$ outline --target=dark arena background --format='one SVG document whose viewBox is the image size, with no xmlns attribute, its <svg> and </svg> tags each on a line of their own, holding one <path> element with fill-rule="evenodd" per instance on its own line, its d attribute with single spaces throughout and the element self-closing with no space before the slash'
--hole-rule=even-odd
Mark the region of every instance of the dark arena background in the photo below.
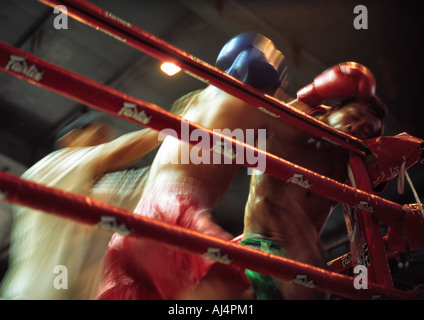
<svg viewBox="0 0 424 320">
<path fill-rule="evenodd" d="M 384 135 L 391 136 L 403 132 L 424 139 L 423 75 L 424 71 L 422 53 L 423 42 L 422 11 L 418 1 L 370 1 L 254 0 L 224 1 L 220 0 L 90 0 L 96 5 L 204 61 L 213 65 L 222 46 L 236 34 L 247 31 L 256 31 L 270 38 L 287 58 L 292 96 L 299 89 L 308 84 L 321 72 L 340 62 L 353 61 L 363 64 L 373 72 L 377 82 L 377 93 L 390 109 Z M 40 58 L 114 88 L 127 94 L 169 110 L 174 101 L 186 93 L 204 87 L 205 83 L 183 72 L 171 77 L 160 71 L 160 61 L 84 24 L 69 17 L 67 28 L 55 28 L 56 15 L 52 8 L 34 0 L 0 0 L 0 41 L 29 52 Z M 59 128 L 64 124 L 86 112 L 90 109 L 72 100 L 35 86 L 4 73 L 0 73 L 0 170 L 19 175 L 49 152 L 48 147 Z M 244 208 L 247 197 L 250 177 L 242 167 L 214 213 L 218 222 L 235 236 L 242 233 Z M 342 210 L 339 208 L 329 217 L 321 236 L 329 261 L 349 251 L 345 221 Z M 389 261 L 395 288 L 410 289 L 424 282 L 424 250 L 414 253 L 408 266 L 402 265 L 395 258 Z M 7 270 L 10 228 L 13 223 L 9 204 L 0 202 L 0 280 Z M 404 194 L 398 194 L 395 179 L 380 196 L 400 204 L 416 203 L 411 190 L 406 184 Z M 408 171 L 418 194 L 424 196 L 424 166 L 418 163 Z M 120 134 L 139 129 L 136 124 L 110 116 Z M 359 21 L 356 9 L 358 5 L 366 8 L 366 18 Z M 146 167 L 154 157 L 155 151 L 136 165 Z"/>
</svg>

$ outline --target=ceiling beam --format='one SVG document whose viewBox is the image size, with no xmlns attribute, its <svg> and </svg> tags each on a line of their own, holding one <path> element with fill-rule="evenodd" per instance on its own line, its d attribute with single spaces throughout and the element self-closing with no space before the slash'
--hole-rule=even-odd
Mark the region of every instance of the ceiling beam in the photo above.
<svg viewBox="0 0 424 320">
<path fill-rule="evenodd" d="M 49 9 L 51 8 L 47 8 L 43 14 L 35 21 L 31 28 L 28 29 L 14 44 L 14 46 L 20 48 L 28 41 L 34 37 L 37 33 L 41 31 L 45 23 L 51 18 L 52 14 L 52 10 Z"/>
</svg>

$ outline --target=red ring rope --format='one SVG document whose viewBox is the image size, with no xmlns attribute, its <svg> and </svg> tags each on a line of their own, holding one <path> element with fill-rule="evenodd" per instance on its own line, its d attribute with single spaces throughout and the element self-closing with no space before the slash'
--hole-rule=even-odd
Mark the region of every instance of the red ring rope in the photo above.
<svg viewBox="0 0 424 320">
<path fill-rule="evenodd" d="M 401 220 L 422 223 L 422 217 L 411 214 L 398 204 L 341 183 L 246 144 L 218 133 L 192 122 L 186 120 L 157 106 L 130 96 L 80 75 L 47 62 L 12 46 L 0 42 L 0 70 L 38 86 L 45 88 L 92 107 L 132 122 L 160 131 L 164 129 L 174 129 L 181 139 L 191 136 L 192 130 L 203 130 L 210 138 L 210 143 L 205 145 L 213 146 L 213 141 L 223 141 L 228 145 L 232 145 L 233 150 L 243 150 L 244 154 L 238 154 L 246 167 L 255 167 L 242 156 L 248 151 L 263 156 L 266 160 L 266 168 L 264 172 L 283 181 L 289 181 L 295 184 L 305 186 L 313 192 L 329 199 L 355 207 L 364 207 L 365 203 L 367 212 L 386 225 L 392 225 Z M 13 56 L 25 58 L 26 69 L 37 70 L 41 76 L 36 78 L 24 70 L 14 70 L 10 68 L 10 62 Z M 123 111 L 127 103 L 133 104 L 134 108 L 129 116 Z M 189 135 L 181 135 L 181 122 L 186 123 Z M 189 143 L 198 143 L 192 141 L 184 140 Z"/>
<path fill-rule="evenodd" d="M 147 32 L 86 1 L 78 0 L 38 0 L 41 2 L 52 7 L 62 5 L 66 6 L 68 15 L 85 24 L 106 33 L 123 42 L 160 60 L 170 61 L 197 78 L 215 86 L 228 93 L 245 101 L 254 106 L 261 107 L 276 115 L 283 121 L 298 129 L 320 138 L 324 137 L 344 147 L 348 150 L 362 155 L 367 151 L 367 147 L 361 140 L 327 126 L 314 118 L 286 105 L 280 101 L 262 93 L 258 90 L 241 82 L 217 68 L 213 67 Z"/>
<path fill-rule="evenodd" d="M 265 107 L 269 111 L 284 117 L 280 119 L 313 135 L 329 137 L 350 151 L 362 154 L 363 146 L 361 141 L 327 127 L 314 119 L 304 115 L 276 100 L 236 80 L 224 73 L 202 62 L 133 26 L 129 27 L 124 23 L 113 19 L 102 10 L 86 2 L 78 1 L 55 1 L 41 0 L 51 5 L 64 4 L 71 7 L 71 14 L 79 20 L 116 36 L 124 35 L 127 43 L 160 59 L 178 58 L 181 67 L 223 90 L 252 104 Z M 175 128 L 178 133 L 181 121 L 185 121 L 189 126 L 189 132 L 195 129 L 205 130 L 211 138 L 217 134 L 210 130 L 184 120 L 151 104 L 133 98 L 64 69 L 59 68 L 17 49 L 0 43 L 0 67 L 3 71 L 91 106 L 154 129 Z M 285 181 L 290 180 L 296 174 L 301 174 L 304 180 L 311 184 L 311 191 L 354 207 L 364 201 L 374 210 L 368 211 L 385 224 L 389 225 L 403 219 L 413 219 L 422 224 L 421 218 L 402 211 L 402 206 L 347 186 L 303 168 L 297 166 L 275 156 L 265 153 L 268 168 L 265 172 Z M 354 299 L 368 297 L 384 292 L 384 297 L 397 299 L 402 298 L 413 299 L 413 295 L 376 284 L 370 284 L 366 294 L 357 290 L 351 292 L 353 282 L 352 278 L 338 279 L 341 275 L 328 273 L 327 271 L 285 259 L 286 266 L 277 272 L 264 270 L 263 261 L 252 253 L 253 259 L 259 259 L 259 266 L 255 266 L 256 261 L 250 261 L 245 264 L 243 258 L 235 259 L 235 263 L 258 272 L 269 274 L 289 281 L 293 279 L 293 271 L 304 271 L 311 277 L 304 285 L 317 284 L 316 289 L 348 297 Z M 139 232 L 141 222 L 127 213 L 123 219 L 122 212 L 118 212 L 119 221 L 127 221 L 129 226 L 134 228 L 134 235 L 148 237 L 171 245 L 178 243 L 178 248 L 199 254 L 205 253 L 205 247 L 201 250 L 185 243 L 193 232 L 182 229 L 174 231 L 172 226 L 157 226 L 153 224 Z M 0 183 L 6 182 L 6 201 L 29 206 L 37 206 L 44 211 L 72 218 L 75 212 L 63 213 L 56 207 L 51 205 L 46 209 L 44 200 L 23 193 L 19 196 L 13 195 L 11 178 L 1 172 Z M 12 53 L 24 57 L 27 63 L 43 68 L 37 78 L 29 72 L 17 72 L 8 68 Z M 139 119 L 121 115 L 124 102 L 136 104 L 135 114 Z M 229 142 L 235 147 L 241 144 L 244 150 L 251 149 L 259 153 L 263 152 L 219 134 L 221 140 Z M 73 218 L 85 223 L 98 222 L 102 216 L 97 215 L 80 217 Z M 229 244 L 224 242 L 224 248 L 217 243 L 218 247 L 231 253 L 230 258 L 237 257 L 238 252 L 225 247 Z M 334 278 L 341 280 L 339 284 L 332 283 L 329 288 L 322 284 L 318 284 L 320 279 L 325 283 Z M 78 202 L 78 206 L 88 202 L 98 209 L 97 204 L 90 199 L 85 198 L 84 203 Z M 104 101 L 96 101 L 92 98 L 107 97 Z M 111 210 L 115 213 L 115 208 L 105 208 L 106 211 Z M 161 229 L 165 238 L 158 237 L 162 234 L 157 228 Z M 140 46 L 140 37 L 146 42 Z M 330 197 L 332 193 L 337 193 L 336 198 Z M 281 270 L 285 270 L 286 274 L 280 275 Z M 201 234 L 193 235 L 197 240 Z M 28 183 L 22 179 L 19 184 Z M 275 256 L 271 259 L 277 259 L 282 257 Z M 265 262 L 272 266 L 273 262 Z M 325 276 L 319 276 L 323 271 Z M 325 189 L 324 194 L 319 193 Z M 62 84 L 66 83 L 67 89 Z M 211 239 L 219 242 L 219 239 Z"/>
<path fill-rule="evenodd" d="M 378 284 L 371 284 L 366 292 L 351 289 L 353 279 L 276 256 L 271 258 L 268 254 L 250 251 L 250 249 L 210 238 L 197 241 L 199 234 L 166 226 L 162 223 L 149 221 L 132 215 L 126 211 L 101 204 L 90 199 L 74 195 L 69 195 L 60 190 L 52 189 L 1 172 L 0 177 L 0 188 L 5 194 L 5 201 L 38 209 L 89 224 L 97 224 L 102 216 L 116 216 L 119 224 L 124 223 L 135 230 L 135 235 L 147 237 L 162 241 L 173 239 L 167 241 L 191 252 L 204 254 L 207 248 L 214 247 L 222 248 L 223 255 L 227 254 L 238 264 L 258 272 L 264 273 L 290 281 L 299 274 L 296 270 L 307 274 L 316 285 L 316 289 L 355 299 L 369 297 L 384 292 L 384 297 L 399 299 L 404 298 L 413 299 L 411 294 L 385 287 Z M 156 106 L 123 94 L 108 87 L 76 74 L 48 63 L 29 54 L 6 44 L 0 42 L 0 70 L 37 85 L 49 89 L 86 104 L 137 123 L 139 122 L 118 113 L 124 102 L 132 102 L 139 107 L 138 112 L 145 111 L 147 117 L 151 117 L 149 122 L 142 124 L 157 130 L 168 128 L 179 128 L 181 118 Z M 389 209 L 393 213 L 392 220 L 396 221 L 398 217 L 405 214 L 399 205 L 352 188 L 266 153 L 267 161 L 267 168 L 266 172 L 286 181 L 295 173 L 302 173 L 312 184 L 311 191 L 314 185 L 325 194 L 339 194 L 341 202 L 355 203 L 359 199 L 368 199 L 376 208 Z M 6 69 L 12 55 L 23 57 L 28 67 L 38 71 L 42 76 L 35 79 L 25 72 Z M 217 133 L 198 125 L 187 121 L 191 130 L 196 129 L 206 130 L 211 137 Z M 245 148 L 252 148 L 257 152 L 264 152 L 234 140 L 230 140 L 234 144 L 240 144 Z M 346 194 L 351 195 L 354 201 L 346 201 Z M 196 241 L 185 241 L 191 237 L 196 237 Z M 229 137 L 219 136 L 227 141 Z M 375 210 L 376 217 L 379 210 Z"/>
<path fill-rule="evenodd" d="M 125 231 L 130 230 L 130 236 L 145 238 L 151 239 L 187 252 L 205 256 L 212 249 L 218 249 L 219 254 L 215 256 L 215 260 L 223 262 L 230 262 L 236 265 L 302 285 L 351 299 L 418 299 L 414 294 L 372 283 L 368 283 L 368 289 L 358 290 L 353 287 L 354 278 L 343 275 L 250 248 L 197 232 L 168 224 L 163 222 L 133 214 L 132 212 L 105 204 L 87 197 L 66 192 L 62 190 L 41 185 L 4 172 L 0 172 L 0 191 L 4 201 L 32 208 L 94 226 L 98 226 L 127 234 Z M 212 258 L 209 254 L 206 258 Z"/>
</svg>

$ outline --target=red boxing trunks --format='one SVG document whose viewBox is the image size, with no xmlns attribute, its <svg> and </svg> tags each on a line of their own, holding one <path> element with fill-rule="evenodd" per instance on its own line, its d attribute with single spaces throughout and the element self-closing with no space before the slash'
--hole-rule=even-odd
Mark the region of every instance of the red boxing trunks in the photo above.
<svg viewBox="0 0 424 320">
<path fill-rule="evenodd" d="M 106 252 L 103 278 L 97 299 L 105 300 L 109 299 L 118 300 L 174 299 L 183 290 L 189 290 L 197 285 L 198 281 L 206 274 L 213 262 L 199 256 L 181 252 L 151 240 L 128 237 L 115 233 Z M 203 184 L 196 180 L 186 178 L 146 189 L 135 210 L 135 213 L 223 239 L 229 240 L 233 237 L 213 222 L 211 215 L 212 202 L 209 198 L 207 189 Z"/>
</svg>

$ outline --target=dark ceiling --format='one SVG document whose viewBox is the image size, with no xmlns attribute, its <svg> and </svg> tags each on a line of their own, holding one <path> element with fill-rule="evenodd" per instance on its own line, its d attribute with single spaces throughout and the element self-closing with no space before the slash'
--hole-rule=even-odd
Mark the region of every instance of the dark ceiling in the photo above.
<svg viewBox="0 0 424 320">
<path fill-rule="evenodd" d="M 394 135 L 404 131 L 424 139 L 424 114 L 421 99 L 423 64 L 422 56 L 423 32 L 419 2 L 405 1 L 366 1 L 260 0 L 227 1 L 221 0 L 92 0 L 93 3 L 212 65 L 223 44 L 238 33 L 251 30 L 259 32 L 272 39 L 288 60 L 293 93 L 313 80 L 316 75 L 335 64 L 345 61 L 355 61 L 363 64 L 373 71 L 377 81 L 377 92 L 390 109 L 385 135 Z M 188 92 L 206 85 L 183 72 L 171 78 L 159 70 L 159 61 L 79 22 L 69 18 L 68 29 L 56 30 L 52 22 L 56 16 L 51 8 L 35 0 L 0 0 L 0 40 L 29 52 L 43 59 L 117 89 L 125 93 L 168 109 L 175 99 Z M 19 174 L 48 152 L 46 146 L 61 125 L 87 111 L 87 107 L 51 92 L 32 85 L 0 72 L 0 169 Z M 236 177 L 227 194 L 216 210 L 219 221 L 236 235 L 241 232 L 243 209 L 247 194 L 249 178 L 244 170 Z M 328 244 L 346 236 L 343 215 L 338 211 L 331 216 L 323 234 L 323 243 Z M 416 165 L 409 171 L 419 194 L 424 194 L 424 177 L 422 165 Z M 353 9 L 360 4 L 367 8 L 367 29 L 356 29 L 353 22 L 357 15 Z M 399 203 L 415 203 L 409 190 L 403 195 L 398 195 L 391 186 L 382 196 Z M 424 282 L 423 266 L 419 264 L 406 276 L 410 282 Z M 115 118 L 120 134 L 137 129 L 137 125 Z M 9 223 L 7 205 L 1 208 L 4 234 Z M 335 256 L 347 248 L 342 246 L 329 254 Z M 151 161 L 149 157 L 138 164 L 144 165 Z"/>
</svg>

